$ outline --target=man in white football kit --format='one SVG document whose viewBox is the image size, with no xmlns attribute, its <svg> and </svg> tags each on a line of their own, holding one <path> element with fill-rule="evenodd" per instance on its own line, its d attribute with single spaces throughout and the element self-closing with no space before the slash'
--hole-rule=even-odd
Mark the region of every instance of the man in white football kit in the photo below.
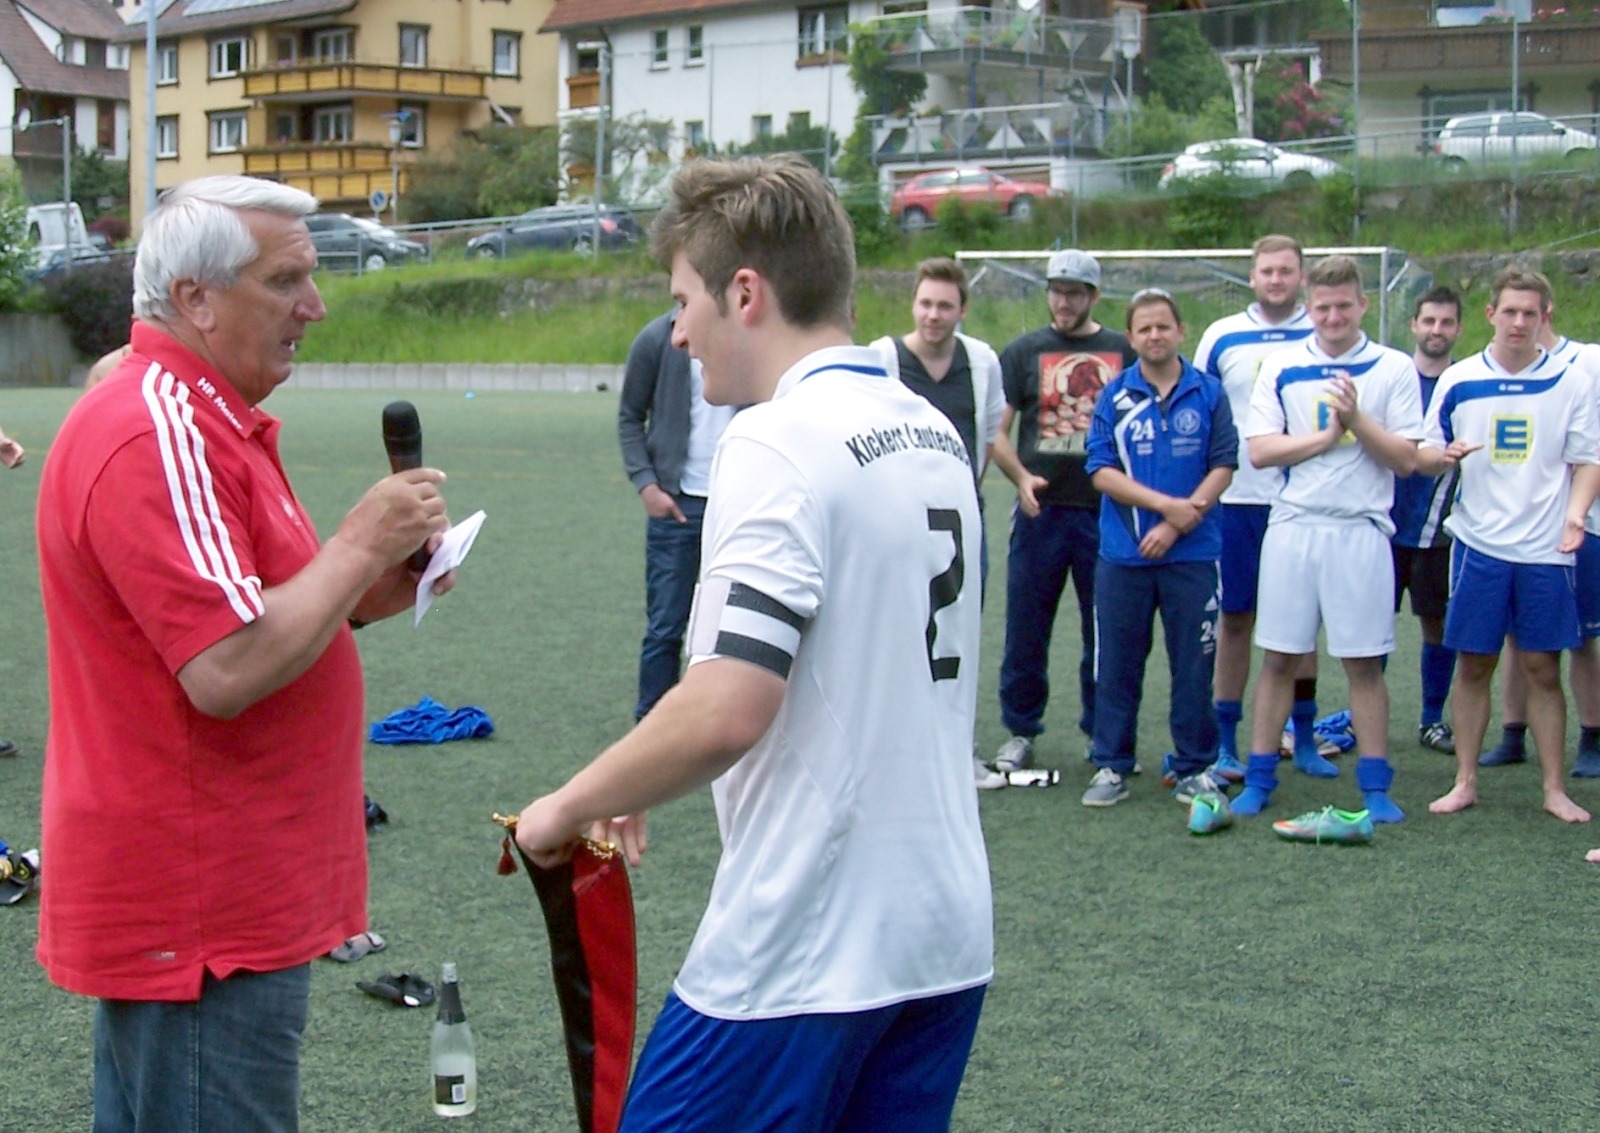
<svg viewBox="0 0 1600 1133">
<path fill-rule="evenodd" d="M 1505 637 L 1513 636 L 1528 685 L 1528 721 L 1540 756 L 1545 810 L 1568 822 L 1586 822 L 1591 817 L 1564 790 L 1565 703 L 1560 681 L 1559 653 L 1581 642 L 1574 582 L 1574 553 L 1583 543 L 1585 516 L 1600 486 L 1600 425 L 1596 415 L 1594 378 L 1586 369 L 1546 352 L 1538 343 L 1553 297 L 1547 278 L 1536 272 L 1509 267 L 1495 279 L 1487 312 L 1495 336 L 1486 350 L 1445 370 L 1437 386 L 1419 459 L 1419 469 L 1432 475 L 1455 463 L 1460 469 L 1458 496 L 1447 525 L 1454 540 L 1451 595 L 1444 643 L 1458 652 L 1455 702 L 1457 773 L 1453 789 L 1429 805 L 1433 813 L 1455 813 L 1476 804 L 1478 758 L 1489 716 L 1489 688 Z"/>
<path fill-rule="evenodd" d="M 1251 658 L 1251 635 L 1255 622 L 1261 545 L 1267 528 L 1269 509 L 1285 477 L 1281 468 L 1255 468 L 1249 461 L 1248 442 L 1241 432 L 1237 468 L 1233 482 L 1221 498 L 1222 555 L 1220 560 L 1221 602 L 1215 669 L 1215 707 L 1221 743 L 1213 774 L 1235 783 L 1244 776 L 1237 740 Z M 1310 337 L 1314 329 L 1300 299 L 1303 276 L 1303 251 L 1298 241 L 1286 235 L 1266 235 L 1254 243 L 1249 281 L 1256 299 L 1245 311 L 1217 320 L 1206 329 L 1194 354 L 1195 368 L 1223 382 L 1235 423 L 1245 423 L 1260 366 L 1268 355 Z M 1309 774 L 1326 777 L 1337 775 L 1337 767 L 1319 754 L 1313 728 L 1316 713 L 1316 655 L 1310 654 L 1297 672 L 1292 712 L 1295 766 Z"/>
<path fill-rule="evenodd" d="M 688 631 L 689 670 L 638 726 L 557 791 L 528 805 L 517 826 L 518 844 L 541 864 L 560 860 L 595 823 L 638 858 L 638 813 L 711 781 L 724 848 L 703 921 L 636 1069 L 621 1126 L 624 1131 L 915 1131 L 947 1129 L 992 968 L 992 909 L 970 760 L 979 666 L 978 515 L 969 450 L 945 415 L 888 375 L 877 352 L 849 345 L 854 258 L 851 226 L 831 188 L 811 166 L 794 156 L 692 163 L 679 172 L 651 235 L 680 307 L 673 340 L 702 361 L 708 402 L 747 405 L 724 433 L 713 468 L 700 583 Z"/>
<path fill-rule="evenodd" d="M 1389 545 L 1394 476 L 1412 471 L 1422 427 L 1419 391 L 1410 357 L 1371 342 L 1360 328 L 1366 304 L 1356 263 L 1346 256 L 1330 256 L 1307 272 L 1308 311 L 1316 329 L 1315 336 L 1269 357 L 1262 366 L 1245 431 L 1253 464 L 1290 470 L 1274 504 L 1263 546 L 1255 641 L 1265 652 L 1252 718 L 1252 741 L 1244 789 L 1233 804 L 1235 814 L 1259 814 L 1277 785 L 1278 739 L 1292 704 L 1294 668 L 1304 654 L 1315 652 L 1319 627 L 1325 631 L 1329 654 L 1342 659 L 1349 682 L 1352 719 L 1360 752 L 1355 779 L 1374 822 L 1398 822 L 1405 814 L 1387 795 L 1394 776 L 1387 759 L 1388 698 L 1382 661 L 1394 648 L 1393 570 Z"/>
<path fill-rule="evenodd" d="M 1591 507 L 1585 521 L 1586 536 L 1574 562 L 1580 630 L 1583 640 L 1571 653 L 1570 677 L 1574 706 L 1580 719 L 1580 737 L 1571 775 L 1577 778 L 1600 778 L 1600 650 L 1595 641 L 1600 635 L 1600 503 Z M 1502 738 L 1497 746 L 1479 755 L 1479 766 L 1496 766 L 1526 762 L 1527 688 L 1515 644 L 1508 640 L 1503 653 L 1501 673 Z M 1563 363 L 1587 366 L 1592 377 L 1600 384 L 1600 345 L 1578 342 L 1557 333 L 1548 319 L 1539 338 L 1542 347 Z"/>
</svg>

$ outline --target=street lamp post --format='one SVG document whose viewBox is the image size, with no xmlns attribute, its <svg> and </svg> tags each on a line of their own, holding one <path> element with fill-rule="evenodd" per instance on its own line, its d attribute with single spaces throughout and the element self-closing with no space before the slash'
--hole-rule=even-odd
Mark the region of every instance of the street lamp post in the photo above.
<svg viewBox="0 0 1600 1133">
<path fill-rule="evenodd" d="M 72 222 L 71 165 L 72 139 L 71 127 L 74 121 L 70 115 L 36 121 L 32 120 L 30 109 L 24 108 L 18 115 L 15 128 L 19 133 L 47 126 L 58 125 L 62 133 L 62 168 L 63 222 L 65 233 L 65 247 L 66 263 L 70 267 L 73 261 L 74 235 Z"/>
<path fill-rule="evenodd" d="M 398 224 L 398 199 L 399 195 L 398 156 L 404 138 L 406 126 L 413 112 L 409 110 L 400 110 L 383 116 L 388 120 L 388 128 L 391 145 L 391 181 L 390 206 L 393 221 Z"/>
</svg>

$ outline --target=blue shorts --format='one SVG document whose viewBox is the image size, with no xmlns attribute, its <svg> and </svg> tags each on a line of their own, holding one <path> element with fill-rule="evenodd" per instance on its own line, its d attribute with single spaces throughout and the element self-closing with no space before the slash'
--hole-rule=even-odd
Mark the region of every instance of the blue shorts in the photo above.
<svg viewBox="0 0 1600 1133">
<path fill-rule="evenodd" d="M 800 1015 L 769 1019 L 728 1021 L 699 1014 L 670 993 L 642 1053 L 631 1084 L 620 1133 L 727 1133 L 738 1130 L 761 1130 L 765 1133 L 822 1133 L 835 1130 L 859 1133 L 917 1133 L 948 1129 L 987 988 L 981 987 L 862 1012 Z"/>
<path fill-rule="evenodd" d="M 1222 550 L 1220 558 L 1221 608 L 1224 613 L 1252 613 L 1256 610 L 1261 549 L 1270 516 L 1270 505 L 1221 503 L 1219 516 L 1222 538 Z"/>
<path fill-rule="evenodd" d="M 1498 654 L 1508 634 L 1519 648 L 1531 652 L 1556 652 L 1577 647 L 1581 642 L 1576 594 L 1574 568 L 1560 565 L 1511 563 L 1473 550 L 1458 540 L 1452 545 L 1451 594 L 1444 632 L 1444 645 L 1459 651 L 1488 655 Z"/>
<path fill-rule="evenodd" d="M 1600 637 L 1600 536 L 1587 532 L 1584 541 L 1576 554 L 1575 565 L 1577 607 L 1581 634 L 1584 639 Z"/>
</svg>

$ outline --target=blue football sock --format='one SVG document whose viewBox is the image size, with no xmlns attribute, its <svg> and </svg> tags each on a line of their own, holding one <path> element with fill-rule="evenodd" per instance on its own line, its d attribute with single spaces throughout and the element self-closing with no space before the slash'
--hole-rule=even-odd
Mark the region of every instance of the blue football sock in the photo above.
<svg viewBox="0 0 1600 1133">
<path fill-rule="evenodd" d="M 1358 788 L 1362 793 L 1365 806 L 1374 823 L 1395 823 L 1403 820 L 1405 814 L 1389 797 L 1388 792 L 1394 780 L 1394 770 L 1385 757 L 1360 756 L 1356 768 L 1356 779 Z"/>
<path fill-rule="evenodd" d="M 1427 725 L 1441 721 L 1445 703 L 1448 697 L 1452 681 L 1455 662 L 1455 651 L 1444 646 L 1424 643 L 1421 649 L 1420 667 L 1422 702 L 1421 725 Z"/>
<path fill-rule="evenodd" d="M 1242 720 L 1242 702 L 1238 700 L 1217 700 L 1215 704 L 1215 713 L 1219 730 L 1219 751 L 1226 753 L 1236 759 L 1238 754 L 1237 730 Z"/>
<path fill-rule="evenodd" d="M 1503 724 L 1502 737 L 1499 747 L 1508 751 L 1523 754 L 1525 750 L 1526 723 Z"/>
<path fill-rule="evenodd" d="M 1591 752 L 1600 754 L 1600 728 L 1583 726 L 1580 731 L 1579 752 Z"/>
<path fill-rule="evenodd" d="M 1314 731 L 1314 725 L 1317 713 L 1317 704 L 1315 699 L 1296 699 L 1293 704 L 1291 716 L 1294 745 L 1294 751 L 1297 756 L 1302 752 L 1316 753 L 1317 743 Z"/>
<path fill-rule="evenodd" d="M 1266 754 L 1251 753 L 1248 761 L 1244 788 L 1231 802 L 1232 811 L 1237 815 L 1251 816 L 1259 814 L 1270 801 L 1271 794 L 1277 785 L 1277 766 L 1279 759 L 1278 753 Z"/>
</svg>

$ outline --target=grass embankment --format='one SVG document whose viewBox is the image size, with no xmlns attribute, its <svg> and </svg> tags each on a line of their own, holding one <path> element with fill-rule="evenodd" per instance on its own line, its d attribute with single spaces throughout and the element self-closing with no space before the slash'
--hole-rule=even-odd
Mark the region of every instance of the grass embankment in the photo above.
<svg viewBox="0 0 1600 1133">
<path fill-rule="evenodd" d="M 359 277 L 327 275 L 320 279 L 331 315 L 308 333 L 300 357 L 315 362 L 486 362 L 621 363 L 636 330 L 669 305 L 665 274 L 641 249 L 593 260 L 567 254 L 538 254 L 505 262 L 452 261 Z M 1244 247 L 1265 231 L 1294 232 L 1309 246 L 1356 243 L 1397 247 L 1426 262 L 1450 255 L 1536 252 L 1553 244 L 1562 254 L 1600 245 L 1600 185 L 1593 175 L 1534 176 L 1519 189 L 1519 237 L 1505 238 L 1509 185 L 1500 179 L 1464 180 L 1372 189 L 1367 195 L 1359 237 L 1350 230 L 1349 183 L 1339 180 L 1310 190 L 1204 202 L 1152 196 L 1081 202 L 1076 214 L 1077 244 L 1092 248 Z M 1074 224 L 1071 203 L 1055 202 L 1027 225 L 1012 225 L 983 212 L 947 214 L 940 228 L 909 237 L 882 226 L 861 230 L 862 268 L 910 269 L 920 258 L 967 249 L 1043 249 L 1070 245 Z M 1600 322 L 1600 294 L 1550 256 L 1545 263 L 1557 288 L 1558 326 L 1586 338 Z M 884 291 L 864 284 L 857 293 L 858 341 L 908 329 L 909 296 L 900 283 Z M 977 292 L 967 324 L 972 332 L 998 344 L 1047 317 L 1042 297 L 1001 311 Z M 1489 335 L 1480 313 L 1487 302 L 1487 271 L 1463 281 L 1442 270 L 1439 281 L 1464 286 L 1469 299 L 1462 352 L 1481 347 Z M 1201 301 L 1186 312 L 1194 342 L 1207 321 L 1226 311 Z M 1097 310 L 1102 321 L 1119 326 L 1122 309 L 1109 300 Z M 1405 319 L 1391 320 L 1391 341 L 1405 345 Z M 1207 225 L 1208 241 L 1191 237 L 1196 223 Z"/>
</svg>

